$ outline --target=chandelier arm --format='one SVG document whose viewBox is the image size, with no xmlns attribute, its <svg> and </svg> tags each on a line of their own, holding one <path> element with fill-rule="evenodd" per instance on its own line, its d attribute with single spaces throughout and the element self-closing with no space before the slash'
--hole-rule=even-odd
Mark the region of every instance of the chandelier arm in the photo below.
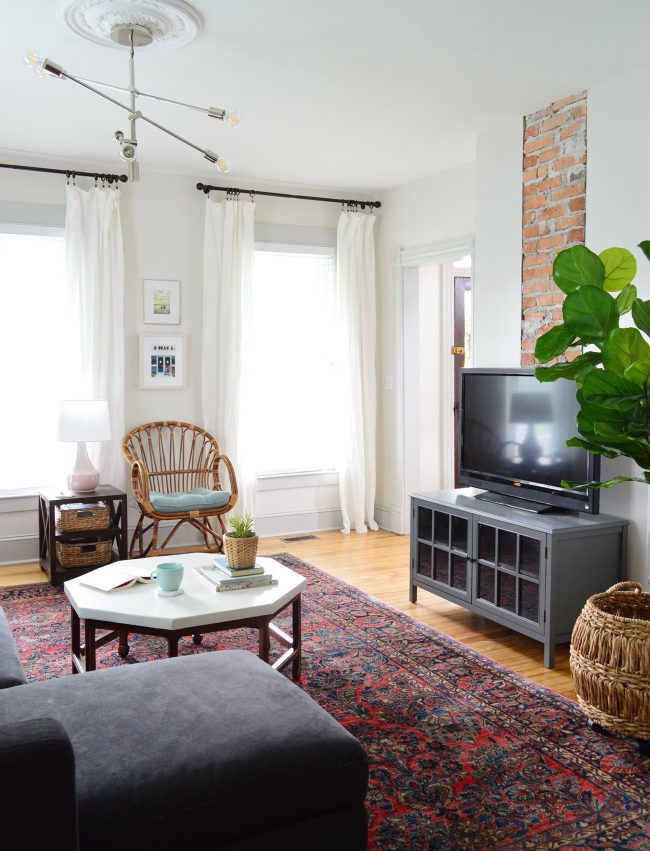
<svg viewBox="0 0 650 851">
<path fill-rule="evenodd" d="M 66 71 L 60 70 L 58 73 L 94 93 L 125 110 L 129 113 L 162 131 L 199 152 L 204 156 L 206 155 L 206 149 L 195 144 L 171 130 L 146 116 L 140 112 L 134 113 L 131 107 L 104 93 Z"/>
<path fill-rule="evenodd" d="M 142 92 L 134 87 L 133 93 L 137 97 L 141 97 L 180 106 L 219 118 L 221 120 L 225 119 L 226 110 L 210 107 L 207 108 L 149 93 Z M 131 89 L 124 87 L 99 81 L 79 77 L 78 80 L 85 83 L 121 92 L 128 94 L 132 93 Z M 223 118 L 219 115 L 214 115 L 215 112 L 223 112 Z"/>
</svg>

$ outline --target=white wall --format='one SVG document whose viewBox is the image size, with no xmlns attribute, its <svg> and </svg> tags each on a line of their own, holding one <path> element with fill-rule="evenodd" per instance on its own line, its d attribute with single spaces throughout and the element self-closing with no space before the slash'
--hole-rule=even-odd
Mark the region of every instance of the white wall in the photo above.
<svg viewBox="0 0 650 851">
<path fill-rule="evenodd" d="M 214 177 L 148 173 L 145 162 L 141 167 L 141 181 L 121 186 L 121 211 L 125 244 L 126 428 L 155 419 L 178 419 L 201 424 L 200 385 L 199 375 L 202 327 L 202 267 L 205 196 L 194 188 L 198 179 L 215 183 Z M 257 527 L 260 534 L 293 533 L 340 526 L 337 478 L 330 475 L 320 485 L 311 476 L 294 481 L 261 482 L 257 508 Z M 300 234 L 333 241 L 340 209 L 338 204 L 316 203 L 256 196 L 256 226 L 265 240 Z M 138 333 L 155 331 L 188 334 L 190 358 L 190 379 L 186 388 L 172 391 L 140 390 L 138 370 Z M 65 177 L 0 170 L 0 221 L 12 220 L 18 208 L 29 215 L 62 222 L 65 202 Z M 37 558 L 37 516 L 35 499 L 15 500 L 0 499 L 0 562 Z M 181 326 L 155 326 L 142 324 L 142 280 L 146 278 L 176 279 L 181 281 Z M 271 191 L 364 198 L 368 196 L 348 188 L 339 192 L 301 187 L 269 187 Z M 4 161 L 66 168 L 66 164 L 4 156 Z M 75 163 L 82 170 L 116 170 L 116 163 L 94 165 Z M 277 399 L 277 411 L 267 413 L 281 417 L 287 405 L 296 405 L 296 400 Z M 254 188 L 266 188 L 257 181 Z"/>
<path fill-rule="evenodd" d="M 625 247 L 635 253 L 638 263 L 636 282 L 641 299 L 650 299 L 650 264 L 636 246 L 642 240 L 650 238 L 650 166 L 647 155 L 650 138 L 650 115 L 644 107 L 650 82 L 650 68 L 612 79 L 590 89 L 588 93 L 588 145 L 586 211 L 586 244 L 597 253 L 611 246 Z M 650 510 L 650 489 L 644 484 L 623 484 L 610 491 L 602 491 L 600 511 L 625 517 L 631 520 L 628 565 L 629 578 L 642 582 L 647 586 L 650 582 L 648 562 L 648 537 Z M 631 462 L 604 462 L 603 477 L 619 474 L 638 475 L 640 469 Z"/>
<path fill-rule="evenodd" d="M 479 134 L 477 146 L 476 191 L 476 225 L 473 279 L 473 365 L 479 367 L 519 367 L 520 361 L 521 281 L 522 227 L 522 119 L 517 119 Z"/>
<path fill-rule="evenodd" d="M 473 234 L 475 223 L 475 165 L 471 163 L 383 193 L 377 252 L 379 290 L 378 307 L 378 433 L 377 520 L 383 527 L 398 530 L 403 512 L 400 476 L 396 455 L 398 433 L 396 389 L 401 385 L 395 373 L 397 334 L 397 324 L 395 312 L 395 282 L 392 257 L 396 249 L 429 245 Z"/>
</svg>

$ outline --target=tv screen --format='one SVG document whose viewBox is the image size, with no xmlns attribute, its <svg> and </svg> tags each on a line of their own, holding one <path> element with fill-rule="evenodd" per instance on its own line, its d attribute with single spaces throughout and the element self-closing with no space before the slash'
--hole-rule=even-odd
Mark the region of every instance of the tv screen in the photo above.
<svg viewBox="0 0 650 851">
<path fill-rule="evenodd" d="M 459 481 L 502 495 L 527 500 L 544 505 L 596 513 L 598 492 L 585 489 L 569 491 L 561 487 L 561 480 L 586 481 L 598 478 L 598 458 L 580 448 L 568 447 L 566 441 L 577 434 L 576 419 L 579 408 L 574 381 L 562 380 L 550 383 L 539 383 L 532 370 L 518 370 L 464 369 L 461 374 Z"/>
</svg>

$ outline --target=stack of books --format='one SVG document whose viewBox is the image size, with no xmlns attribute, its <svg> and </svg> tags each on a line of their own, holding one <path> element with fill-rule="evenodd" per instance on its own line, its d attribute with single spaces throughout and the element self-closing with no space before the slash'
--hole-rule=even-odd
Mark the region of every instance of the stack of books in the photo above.
<svg viewBox="0 0 650 851">
<path fill-rule="evenodd" d="M 196 568 L 198 575 L 207 582 L 217 591 L 224 591 L 248 589 L 278 584 L 278 580 L 273 578 L 272 574 L 266 572 L 263 566 L 258 564 L 244 568 L 232 568 L 228 565 L 225 556 L 219 556 L 214 558 L 214 567 L 200 567 Z"/>
</svg>

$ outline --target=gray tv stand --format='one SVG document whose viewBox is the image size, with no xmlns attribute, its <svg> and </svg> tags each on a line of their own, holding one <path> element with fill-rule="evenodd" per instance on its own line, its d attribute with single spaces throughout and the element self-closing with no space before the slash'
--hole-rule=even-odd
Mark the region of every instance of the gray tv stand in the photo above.
<svg viewBox="0 0 650 851">
<path fill-rule="evenodd" d="M 625 571 L 628 521 L 618 517 L 571 512 L 534 514 L 517 508 L 476 499 L 481 491 L 466 489 L 411 493 L 410 600 L 416 602 L 418 588 L 431 592 L 543 643 L 545 667 L 553 667 L 556 644 L 569 641 L 575 621 L 587 598 L 621 580 Z"/>
</svg>

